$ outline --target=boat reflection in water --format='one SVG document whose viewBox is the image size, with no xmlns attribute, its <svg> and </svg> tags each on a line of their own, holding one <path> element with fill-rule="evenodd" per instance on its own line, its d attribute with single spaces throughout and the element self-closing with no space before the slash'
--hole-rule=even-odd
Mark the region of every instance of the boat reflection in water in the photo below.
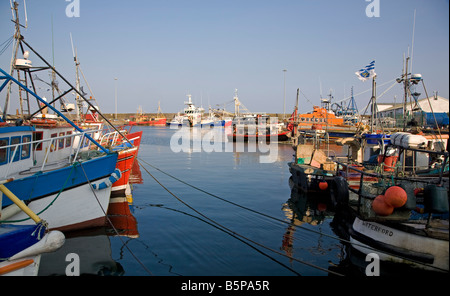
<svg viewBox="0 0 450 296">
<path fill-rule="evenodd" d="M 289 200 L 283 205 L 282 209 L 289 223 L 283 236 L 282 244 L 281 248 L 288 256 L 295 257 L 293 254 L 294 242 L 294 235 L 299 226 L 306 224 L 314 226 L 320 226 L 327 218 L 332 219 L 334 213 L 329 200 L 326 196 L 320 195 L 315 196 L 313 195 L 309 196 L 298 187 L 290 177 L 289 181 L 289 185 L 291 189 L 291 195 Z M 314 246 L 310 246 L 315 250 L 308 250 L 312 252 L 321 252 L 320 240 Z M 304 245 L 305 241 L 300 244 Z"/>
<path fill-rule="evenodd" d="M 118 235 L 132 239 L 139 237 L 136 218 L 132 215 L 129 205 L 126 201 L 128 197 L 117 197 L 111 200 L 117 201 L 110 204 L 108 211 L 108 221 L 106 226 L 83 230 L 70 232 L 66 234 L 66 240 L 64 245 L 58 250 L 52 253 L 43 254 L 41 261 L 41 266 L 39 272 L 39 276 L 63 276 L 67 275 L 66 271 L 73 260 L 69 259 L 68 255 L 73 254 L 77 255 L 79 259 L 79 275 L 118 276 L 124 275 L 125 271 L 121 264 L 112 258 L 112 252 L 110 236 L 118 236 Z"/>
</svg>

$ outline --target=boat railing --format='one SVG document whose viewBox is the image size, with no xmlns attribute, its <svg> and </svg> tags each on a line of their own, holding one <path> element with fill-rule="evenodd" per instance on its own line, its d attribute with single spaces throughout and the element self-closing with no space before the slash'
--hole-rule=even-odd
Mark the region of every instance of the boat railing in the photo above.
<svg viewBox="0 0 450 296">
<path fill-rule="evenodd" d="M 438 178 L 425 175 L 421 175 L 407 176 L 403 173 L 399 175 L 399 170 L 403 169 L 404 166 L 395 168 L 395 170 L 389 171 L 387 172 L 382 169 L 384 164 L 382 161 L 378 170 L 371 172 L 364 170 L 364 165 L 353 161 L 342 162 L 340 157 L 336 157 L 332 160 L 337 164 L 336 171 L 336 176 L 340 175 L 341 172 L 345 172 L 346 176 L 349 176 L 350 172 L 358 173 L 360 176 L 359 189 L 357 190 L 350 187 L 348 189 L 363 198 L 369 199 L 373 199 L 377 196 L 364 193 L 362 191 L 365 176 L 366 177 L 373 177 L 381 179 L 381 180 L 398 181 L 406 180 L 410 182 L 420 182 L 432 184 L 442 185 L 443 177 L 448 160 L 449 153 L 446 151 L 437 151 L 414 148 L 409 147 L 407 148 L 396 146 L 397 145 L 388 144 L 389 146 L 393 146 L 407 150 L 417 152 L 426 153 L 434 155 L 443 156 L 444 158 L 440 168 L 439 169 L 439 174 Z"/>
<path fill-rule="evenodd" d="M 74 133 L 67 135 L 63 135 L 50 138 L 26 141 L 19 143 L 0 146 L 0 156 L 3 156 L 4 161 L 1 165 L 6 165 L 2 178 L 6 178 L 9 174 L 12 168 L 22 160 L 26 160 L 31 159 L 31 166 L 40 166 L 40 171 L 44 171 L 46 165 L 54 164 L 55 162 L 65 160 L 68 164 L 72 164 L 79 159 L 80 153 L 86 146 L 86 143 L 89 139 L 85 136 L 93 131 L 87 131 L 82 133 Z M 64 149 L 65 151 L 50 161 L 50 157 L 53 152 L 61 151 Z M 22 170 L 28 169 L 31 167 L 22 167 Z M 44 143 L 49 143 L 44 150 Z M 19 168 L 22 166 L 18 165 L 16 166 Z M 78 142 L 74 140 L 78 138 Z M 44 153 L 37 153 L 41 151 Z M 26 139 L 23 136 L 22 139 Z"/>
<path fill-rule="evenodd" d="M 120 135 L 123 134 L 116 131 L 113 131 L 109 132 L 103 133 L 99 140 L 100 144 L 108 146 L 108 145 L 113 146 L 119 142 L 122 136 Z"/>
</svg>

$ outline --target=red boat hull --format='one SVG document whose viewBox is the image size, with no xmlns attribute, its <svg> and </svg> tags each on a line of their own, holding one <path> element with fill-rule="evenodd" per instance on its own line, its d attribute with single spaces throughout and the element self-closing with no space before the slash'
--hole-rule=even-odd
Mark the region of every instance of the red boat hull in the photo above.
<svg viewBox="0 0 450 296">
<path fill-rule="evenodd" d="M 121 178 L 115 182 L 114 182 L 112 186 L 111 197 L 121 197 L 125 196 L 125 192 L 134 162 L 138 154 L 141 139 L 142 135 L 142 131 L 137 132 L 126 135 L 128 140 L 133 143 L 133 147 L 126 148 L 118 152 L 118 158 L 116 168 L 120 170 L 122 174 Z"/>
</svg>

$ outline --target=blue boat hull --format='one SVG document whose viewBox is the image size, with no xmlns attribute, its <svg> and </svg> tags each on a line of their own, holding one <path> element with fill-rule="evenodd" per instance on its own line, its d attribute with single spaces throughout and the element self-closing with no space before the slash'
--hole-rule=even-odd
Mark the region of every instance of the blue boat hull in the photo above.
<svg viewBox="0 0 450 296">
<path fill-rule="evenodd" d="M 72 188 L 88 183 L 88 181 L 93 182 L 102 178 L 110 176 L 114 172 L 117 159 L 117 154 L 112 154 L 86 161 L 81 164 L 76 162 L 74 165 L 47 172 L 41 172 L 3 184 L 20 199 L 27 203 L 37 199 L 45 197 L 49 195 L 69 190 Z M 13 203 L 9 199 L 3 198 L 2 207 L 8 206 Z"/>
<path fill-rule="evenodd" d="M 33 212 L 48 223 L 49 229 L 57 229 L 61 231 L 69 231 L 86 228 L 104 226 L 106 221 L 106 215 L 109 203 L 112 185 L 120 177 L 116 175 L 117 179 L 113 179 L 118 154 L 112 154 L 94 159 L 69 167 L 49 172 L 39 173 L 20 179 L 14 180 L 4 185 L 19 198 L 24 201 Z M 16 206 L 4 198 L 3 203 L 3 212 L 8 214 L 5 220 L 15 224 L 33 224 L 32 220 L 22 212 L 13 212 Z"/>
</svg>

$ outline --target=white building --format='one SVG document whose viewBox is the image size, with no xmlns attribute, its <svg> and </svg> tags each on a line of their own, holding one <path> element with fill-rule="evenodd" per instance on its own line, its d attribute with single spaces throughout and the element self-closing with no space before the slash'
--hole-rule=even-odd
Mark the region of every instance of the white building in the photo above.
<svg viewBox="0 0 450 296">
<path fill-rule="evenodd" d="M 445 125 L 449 125 L 449 100 L 439 96 L 435 96 L 418 100 L 418 104 L 412 99 L 413 102 L 408 102 L 406 106 L 407 115 L 410 119 L 413 116 L 420 125 L 435 125 L 435 118 L 439 126 Z M 380 118 L 392 118 L 398 121 L 401 120 L 403 123 L 403 102 L 401 103 L 377 103 L 378 110 L 377 117 Z"/>
</svg>

